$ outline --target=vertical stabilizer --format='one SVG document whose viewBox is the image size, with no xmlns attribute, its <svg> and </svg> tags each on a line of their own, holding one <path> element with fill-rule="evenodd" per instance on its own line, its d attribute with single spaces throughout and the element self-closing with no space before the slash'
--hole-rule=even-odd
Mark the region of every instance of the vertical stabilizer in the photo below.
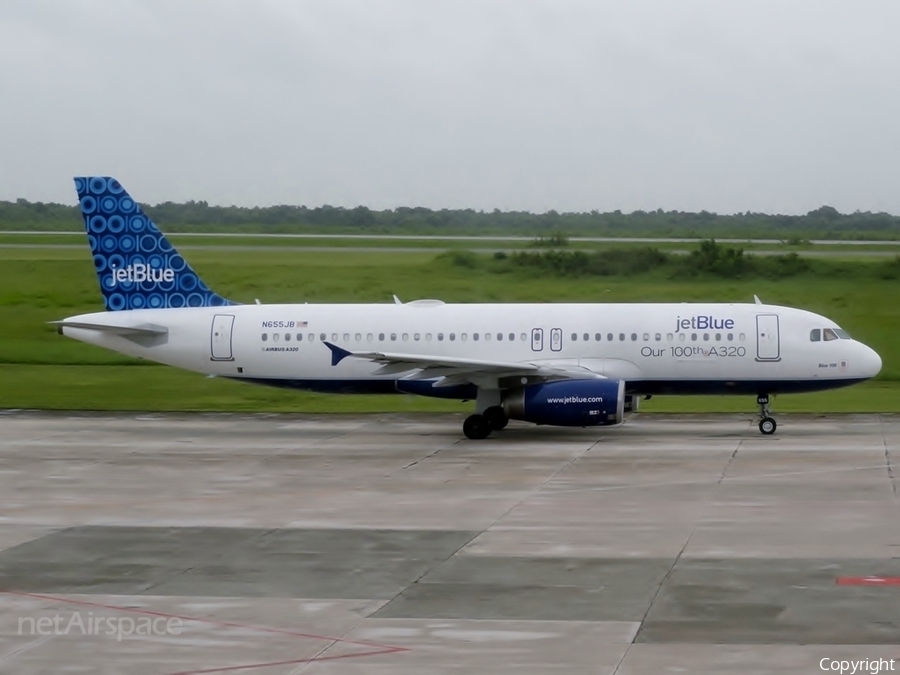
<svg viewBox="0 0 900 675">
<path fill-rule="evenodd" d="M 210 290 L 120 184 L 117 180 L 107 177 L 75 177 L 75 184 L 97 275 L 107 311 L 139 309 L 222 306 L 233 304 Z"/>
</svg>

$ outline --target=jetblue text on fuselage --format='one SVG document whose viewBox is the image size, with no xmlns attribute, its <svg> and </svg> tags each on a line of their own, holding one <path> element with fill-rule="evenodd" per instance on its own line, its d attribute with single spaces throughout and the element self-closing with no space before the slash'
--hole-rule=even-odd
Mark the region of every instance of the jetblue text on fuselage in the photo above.
<svg viewBox="0 0 900 675">
<path fill-rule="evenodd" d="M 676 332 L 692 329 L 695 330 L 730 330 L 734 328 L 735 324 L 733 319 L 727 319 L 717 318 L 711 315 L 700 315 L 687 318 L 676 317 Z"/>
<path fill-rule="evenodd" d="M 170 268 L 161 269 L 140 263 L 135 263 L 123 268 L 113 268 L 111 271 L 109 287 L 114 287 L 120 282 L 170 282 L 174 281 L 175 275 L 175 271 Z"/>
</svg>

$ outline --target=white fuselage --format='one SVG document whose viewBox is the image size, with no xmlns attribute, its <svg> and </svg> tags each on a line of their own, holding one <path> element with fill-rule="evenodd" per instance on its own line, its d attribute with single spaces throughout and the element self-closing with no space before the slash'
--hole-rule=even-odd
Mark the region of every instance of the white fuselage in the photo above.
<svg viewBox="0 0 900 675">
<path fill-rule="evenodd" d="M 833 321 L 807 311 L 763 304 L 446 304 L 436 301 L 418 301 L 400 305 L 348 304 L 241 305 L 237 306 L 104 312 L 66 319 L 118 326 L 161 326 L 168 332 L 163 336 L 134 336 L 67 326 L 61 329 L 65 335 L 129 355 L 208 374 L 321 391 L 393 391 L 409 375 L 402 372 L 378 375 L 380 365 L 361 358 L 346 358 L 332 366 L 332 352 L 325 341 L 352 352 L 379 352 L 563 366 L 625 381 L 629 393 L 727 393 L 811 391 L 845 385 L 875 376 L 882 364 L 874 350 L 852 339 L 811 340 L 811 331 L 837 328 Z M 425 383 L 421 394 L 457 397 L 448 390 Z M 499 386 L 488 381 L 478 386 Z"/>
</svg>

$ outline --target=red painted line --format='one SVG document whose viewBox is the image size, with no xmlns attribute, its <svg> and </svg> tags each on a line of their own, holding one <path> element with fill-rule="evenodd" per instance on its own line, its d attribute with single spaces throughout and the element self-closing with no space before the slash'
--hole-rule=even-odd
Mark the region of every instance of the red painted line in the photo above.
<svg viewBox="0 0 900 675">
<path fill-rule="evenodd" d="M 385 655 L 410 651 L 409 648 L 365 641 L 326 636 L 297 631 L 196 617 L 123 606 L 35 593 L 13 591 L 0 589 L 0 594 L 38 599 L 72 605 L 99 608 L 114 611 L 127 612 L 163 618 L 177 618 L 184 621 L 201 623 L 219 627 L 236 628 L 274 634 L 283 636 L 318 640 L 374 648 L 370 650 L 334 655 L 303 658 L 272 662 L 254 663 L 197 670 L 181 671 L 167 675 L 206 675 L 286 665 L 296 665 L 314 662 Z"/>
<path fill-rule="evenodd" d="M 900 586 L 900 577 L 893 577 L 873 576 L 855 577 L 837 577 L 836 584 L 842 586 Z"/>
<path fill-rule="evenodd" d="M 138 608 L 107 604 L 42 594 L 5 590 L 0 589 L 0 594 L 33 598 L 75 605 L 94 607 L 104 609 L 134 613 L 165 618 L 176 618 L 186 621 L 198 622 L 221 627 L 229 627 L 290 636 L 371 647 L 381 650 L 402 651 L 409 651 L 409 648 L 383 644 L 368 641 L 350 640 L 342 638 L 281 629 L 263 626 L 259 626 L 162 612 Z"/>
<path fill-rule="evenodd" d="M 328 656 L 321 656 L 289 660 L 231 666 L 199 670 L 183 671 L 167 674 L 168 675 L 208 675 L 214 673 L 220 673 L 233 672 L 250 669 L 318 662 L 360 657 L 384 655 L 408 650 L 404 649 L 400 650 L 396 649 L 385 649 L 372 651 Z"/>
</svg>

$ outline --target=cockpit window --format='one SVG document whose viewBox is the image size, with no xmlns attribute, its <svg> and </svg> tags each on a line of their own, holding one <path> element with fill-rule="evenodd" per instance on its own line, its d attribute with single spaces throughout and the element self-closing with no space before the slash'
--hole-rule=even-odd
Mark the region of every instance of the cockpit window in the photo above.
<svg viewBox="0 0 900 675">
<path fill-rule="evenodd" d="M 821 341 L 821 329 L 812 329 L 810 332 L 810 341 L 815 342 Z"/>
<path fill-rule="evenodd" d="M 831 341 L 839 339 L 838 335 L 836 333 L 833 329 L 827 328 L 823 330 L 823 337 L 824 341 Z"/>
<path fill-rule="evenodd" d="M 836 328 L 834 331 L 840 339 L 848 339 L 846 340 L 852 339 L 848 333 L 842 329 Z"/>
</svg>

